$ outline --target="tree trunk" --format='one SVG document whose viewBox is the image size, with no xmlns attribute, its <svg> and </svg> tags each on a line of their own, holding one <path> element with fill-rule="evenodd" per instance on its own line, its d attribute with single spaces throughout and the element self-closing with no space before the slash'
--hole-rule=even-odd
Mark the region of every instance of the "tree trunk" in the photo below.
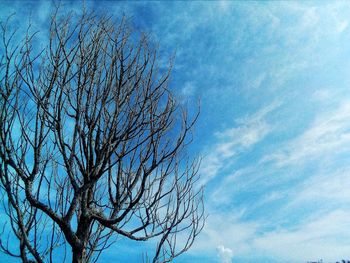
<svg viewBox="0 0 350 263">
<path fill-rule="evenodd" d="M 72 263 L 83 263 L 84 261 L 84 256 L 83 249 L 75 249 L 73 248 L 72 252 L 73 256 L 72 259 Z"/>
<path fill-rule="evenodd" d="M 87 263 L 86 254 L 86 246 L 88 242 L 89 236 L 89 231 L 91 223 L 91 220 L 86 217 L 82 216 L 80 216 L 78 220 L 79 220 L 77 229 L 76 234 L 81 243 L 78 245 L 72 248 L 73 255 L 72 262 L 73 263 Z"/>
</svg>

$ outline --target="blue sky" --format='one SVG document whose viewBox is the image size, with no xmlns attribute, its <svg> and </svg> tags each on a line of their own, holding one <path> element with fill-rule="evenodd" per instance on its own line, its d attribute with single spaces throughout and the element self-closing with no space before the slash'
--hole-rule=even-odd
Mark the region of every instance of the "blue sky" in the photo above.
<svg viewBox="0 0 350 263">
<path fill-rule="evenodd" d="M 211 2 L 155 2 L 138 2 L 86 1 L 87 8 L 110 13 L 118 18 L 124 13 L 131 18 L 135 29 L 148 32 L 158 41 L 164 62 L 176 51 L 176 56 L 171 86 L 179 101 L 190 108 L 195 108 L 199 98 L 201 102 L 201 115 L 196 126 L 194 142 L 189 149 L 190 155 L 203 157 L 201 169 L 201 183 L 205 184 L 206 210 L 209 215 L 205 228 L 190 251 L 174 262 L 219 262 L 223 263 L 256 262 L 302 262 L 321 259 L 330 262 L 350 257 L 350 46 L 350 3 L 337 1 L 273 2 L 227 2 L 223 1 Z M 4 18 L 15 10 L 17 14 L 14 20 L 21 27 L 25 26 L 30 14 L 34 27 L 44 32 L 47 28 L 47 21 L 51 6 L 49 1 L 23 2 L 0 2 L 0 17 Z M 126 257 L 133 262 L 138 262 L 140 251 L 135 243 L 121 242 L 104 255 L 101 262 L 126 262 Z M 63 2 L 63 9 L 81 11 L 81 2 Z M 0 262 L 6 258 L 0 254 Z M 147 245 L 142 245 L 142 249 L 148 249 Z"/>
</svg>

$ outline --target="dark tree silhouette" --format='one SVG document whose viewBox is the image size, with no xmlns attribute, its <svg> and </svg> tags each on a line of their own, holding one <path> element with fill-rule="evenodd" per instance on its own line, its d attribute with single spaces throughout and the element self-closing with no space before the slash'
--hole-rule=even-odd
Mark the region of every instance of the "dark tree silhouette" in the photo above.
<svg viewBox="0 0 350 263">
<path fill-rule="evenodd" d="M 28 30 L 22 41 L 15 42 L 15 31 L 10 30 L 8 21 L 2 24 L 2 43 L 0 69 L 0 181 L 3 209 L 8 217 L 0 245 L 2 251 L 25 262 L 62 262 L 62 258 L 55 257 L 55 253 L 64 253 L 64 261 L 70 259 L 74 262 L 96 262 L 103 251 L 116 241 L 115 237 L 122 237 L 137 241 L 156 240 L 154 253 L 147 260 L 154 262 L 167 262 L 189 249 L 204 225 L 202 190 L 195 187 L 199 162 L 188 158 L 183 148 L 191 141 L 191 131 L 197 116 L 189 118 L 186 110 L 177 104 L 168 87 L 171 64 L 166 71 L 157 65 L 157 49 L 145 34 L 135 35 L 124 18 L 117 26 L 110 17 L 100 16 L 85 12 L 79 17 L 68 15 L 62 16 L 56 11 L 51 17 L 47 46 L 39 52 L 34 43 L 35 35 Z M 12 245 L 13 235 L 18 241 L 18 248 Z"/>
</svg>

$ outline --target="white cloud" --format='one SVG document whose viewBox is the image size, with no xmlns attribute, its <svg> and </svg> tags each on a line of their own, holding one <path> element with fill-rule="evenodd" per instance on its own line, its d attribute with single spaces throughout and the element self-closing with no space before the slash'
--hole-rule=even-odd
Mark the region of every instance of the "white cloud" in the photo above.
<svg viewBox="0 0 350 263">
<path fill-rule="evenodd" d="M 336 29 L 336 31 L 339 33 L 341 33 L 347 29 L 348 27 L 349 22 L 344 20 L 345 21 L 341 21 L 337 24 Z"/>
<path fill-rule="evenodd" d="M 281 259 L 284 262 L 304 262 L 321 258 L 326 262 L 339 260 L 341 258 L 348 258 L 350 252 L 347 241 L 350 235 L 350 223 L 348 219 L 350 215 L 350 211 L 337 210 L 330 213 L 316 217 L 310 218 L 301 224 L 289 230 L 285 229 L 280 229 L 267 233 L 261 237 L 257 237 L 254 241 L 254 248 Z"/>
<path fill-rule="evenodd" d="M 305 10 L 300 22 L 301 22 L 301 28 L 306 29 L 311 29 L 318 25 L 320 18 L 318 11 L 316 7 L 310 7 Z"/>
<path fill-rule="evenodd" d="M 227 248 L 222 245 L 221 245 L 217 247 L 218 255 L 221 263 L 231 263 L 232 261 L 233 255 L 233 251 L 229 248 Z"/>
<path fill-rule="evenodd" d="M 191 82 L 187 82 L 181 90 L 181 95 L 185 97 L 187 97 L 193 95 L 196 89 L 195 85 Z"/>
<path fill-rule="evenodd" d="M 342 258 L 349 258 L 349 251 L 348 242 L 350 235 L 350 223 L 348 219 L 350 216 L 350 210 L 343 209 L 336 209 L 328 212 L 317 212 L 299 222 L 289 226 L 278 226 L 279 221 L 274 218 L 269 218 L 264 221 L 253 221 L 249 223 L 242 220 L 243 211 L 237 213 L 231 212 L 210 215 L 203 231 L 190 251 L 190 253 L 204 253 L 210 254 L 214 247 L 216 247 L 217 254 L 222 262 L 232 262 L 234 256 L 252 255 L 252 258 L 259 258 L 259 255 L 268 255 L 270 258 L 280 262 L 304 262 L 322 259 L 326 262 L 334 262 Z M 274 225 L 273 229 L 266 230 L 266 226 Z M 275 224 L 271 222 L 275 220 Z"/>
<path fill-rule="evenodd" d="M 219 142 L 212 147 L 209 154 L 205 155 L 200 171 L 203 179 L 202 184 L 206 183 L 215 177 L 222 168 L 228 165 L 232 162 L 232 158 L 239 152 L 242 152 L 250 148 L 261 140 L 271 131 L 271 127 L 266 120 L 266 116 L 280 106 L 280 103 L 275 102 L 250 115 L 236 120 L 237 127 L 230 128 L 215 134 Z"/>
<path fill-rule="evenodd" d="M 258 74 L 256 78 L 251 80 L 248 84 L 247 87 L 255 91 L 256 93 L 256 89 L 257 89 L 261 87 L 261 85 L 266 78 L 267 76 L 266 72 L 262 72 L 264 73 Z"/>
<path fill-rule="evenodd" d="M 201 253 L 205 252 L 209 254 L 217 254 L 219 246 L 226 249 L 222 250 L 227 252 L 232 251 L 226 254 L 231 254 L 231 259 L 235 253 L 235 255 L 246 253 L 251 250 L 250 244 L 254 238 L 260 226 L 259 223 L 242 222 L 241 217 L 245 214 L 244 210 L 239 211 L 221 212 L 212 207 L 208 207 L 209 215 L 203 230 L 189 252 L 192 253 Z"/>
<path fill-rule="evenodd" d="M 244 191 L 248 185 L 254 185 L 256 178 L 249 177 L 249 174 L 255 173 L 255 167 L 245 167 L 244 169 L 240 169 L 236 171 L 222 179 L 220 183 L 216 186 L 214 191 L 210 195 L 210 203 L 217 205 L 222 205 L 230 203 L 234 194 L 238 191 Z"/>
<path fill-rule="evenodd" d="M 330 99 L 331 97 L 332 99 L 332 94 L 330 90 L 328 89 L 319 89 L 317 90 L 313 93 L 312 98 L 316 101 L 325 101 Z"/>
<path fill-rule="evenodd" d="M 320 210 L 329 211 L 334 209 L 343 207 L 344 208 L 348 206 L 348 200 L 350 200 L 350 194 L 347 190 L 350 186 L 349 176 L 350 174 L 350 165 L 338 171 L 331 168 L 322 173 L 317 173 L 311 176 L 302 183 L 289 190 L 290 201 L 279 213 L 290 213 L 301 207 L 309 207 L 309 213 L 314 213 Z"/>
<path fill-rule="evenodd" d="M 348 219 L 350 214 L 347 203 L 350 197 L 347 190 L 350 186 L 349 180 L 350 166 L 344 164 L 337 170 L 331 169 L 325 161 L 321 161 L 325 166 L 320 169 L 318 173 L 312 174 L 302 182 L 293 186 L 282 192 L 271 189 L 270 193 L 266 192 L 266 198 L 259 200 L 252 206 L 246 207 L 241 214 L 253 210 L 257 207 L 279 199 L 284 198 L 286 202 L 269 218 L 264 218 L 248 223 L 243 221 L 241 216 L 237 216 L 233 219 L 226 213 L 216 214 L 204 231 L 208 235 L 206 240 L 210 239 L 215 240 L 216 244 L 222 244 L 233 249 L 235 255 L 268 255 L 280 262 L 305 262 L 323 258 L 324 262 L 334 262 L 342 258 L 348 258 L 350 252 L 347 242 L 350 237 L 350 223 Z M 236 190 L 247 184 L 254 185 L 250 180 L 249 174 L 259 169 L 264 171 L 262 164 L 258 164 L 257 166 L 239 170 L 221 182 L 210 198 L 211 202 L 217 201 L 216 206 L 227 204 Z M 312 128 L 313 132 L 308 131 L 303 134 L 315 134 L 325 136 L 326 131 L 347 131 L 343 126 L 347 117 L 347 107 L 343 105 L 330 114 L 316 119 Z M 322 159 L 322 153 L 332 155 L 331 151 L 327 152 L 322 151 L 316 155 Z M 293 217 L 296 221 L 286 226 L 289 217 Z M 289 163 L 288 170 L 292 169 L 292 174 L 296 166 L 291 166 L 296 163 Z M 226 229 L 222 231 L 219 225 L 224 225 Z M 339 150 L 339 146 L 328 149 Z M 329 128 L 324 127 L 326 123 L 330 124 Z M 253 176 L 252 180 L 259 180 Z M 309 159 L 305 155 L 303 159 Z"/>
<path fill-rule="evenodd" d="M 303 262 L 322 259 L 326 262 L 348 257 L 350 251 L 346 243 L 350 236 L 350 224 L 347 219 L 350 215 L 350 211 L 347 206 L 349 184 L 350 166 L 342 163 L 337 166 L 338 154 L 348 154 L 350 147 L 350 101 L 343 101 L 331 111 L 320 111 L 311 124 L 303 133 L 284 144 L 270 156 L 271 163 L 262 162 L 249 166 L 244 167 L 227 176 L 216 186 L 209 199 L 213 209 L 221 205 L 227 207 L 237 192 L 244 191 L 247 186 L 259 187 L 261 178 L 267 181 L 272 179 L 276 185 L 281 186 L 283 190 L 273 187 L 267 188 L 265 197 L 257 200 L 255 204 L 249 206 L 241 205 L 242 213 L 253 214 L 252 210 L 276 201 L 282 200 L 278 210 L 269 218 L 260 217 L 247 223 L 241 216 L 233 216 L 223 212 L 215 213 L 214 218 L 210 218 L 204 231 L 204 242 L 213 247 L 231 248 L 235 256 L 246 255 L 268 255 L 282 262 Z M 218 138 L 232 143 L 236 149 L 253 146 L 258 140 L 247 140 L 246 147 L 244 142 L 235 141 L 236 136 L 243 136 L 238 129 L 249 123 L 255 123 L 255 128 L 259 127 L 258 123 L 263 123 L 271 129 L 266 120 L 266 115 L 272 111 L 267 109 L 235 122 L 240 124 L 238 128 L 229 129 L 217 134 Z M 318 170 L 310 174 L 297 184 L 291 184 L 289 188 L 283 188 L 288 181 L 288 176 L 293 177 L 306 174 L 298 172 L 298 167 L 303 166 L 307 167 L 311 160 L 318 160 Z M 222 156 L 234 156 L 234 152 L 229 144 L 224 147 L 222 143 L 215 148 Z M 274 171 L 273 176 L 266 176 L 270 167 Z M 295 222 L 290 222 L 289 217 L 295 218 Z"/>
<path fill-rule="evenodd" d="M 190 100 L 192 99 L 194 94 L 195 94 L 197 88 L 193 82 L 186 82 L 183 86 L 179 91 L 177 95 L 180 103 L 185 104 Z"/>
<path fill-rule="evenodd" d="M 344 101 L 335 111 L 328 113 L 321 112 L 319 116 L 317 116 L 313 124 L 302 134 L 293 140 L 290 141 L 279 150 L 263 158 L 262 161 L 274 161 L 278 166 L 282 166 L 301 163 L 308 161 L 315 158 L 325 158 L 348 150 L 350 146 L 350 105 L 349 101 Z"/>
<path fill-rule="evenodd" d="M 248 118 L 246 123 L 242 123 L 240 126 L 226 130 L 223 132 L 218 133 L 218 137 L 228 141 L 228 142 L 220 144 L 217 146 L 218 151 L 223 153 L 229 157 L 232 155 L 230 150 L 234 146 L 249 147 L 253 145 L 259 141 L 269 132 L 270 128 L 266 121 L 262 119 L 256 119 L 250 120 Z"/>
</svg>

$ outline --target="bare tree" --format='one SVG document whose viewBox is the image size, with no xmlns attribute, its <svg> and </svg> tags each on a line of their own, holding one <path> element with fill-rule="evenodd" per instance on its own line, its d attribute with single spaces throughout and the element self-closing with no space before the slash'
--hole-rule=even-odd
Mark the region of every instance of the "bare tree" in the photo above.
<svg viewBox="0 0 350 263">
<path fill-rule="evenodd" d="M 199 162 L 188 158 L 184 149 L 191 140 L 191 130 L 198 115 L 189 118 L 186 110 L 177 103 L 168 88 L 171 65 L 165 70 L 157 65 L 157 49 L 145 34 L 135 35 L 124 18 L 117 26 L 112 18 L 99 16 L 85 12 L 78 18 L 71 15 L 62 16 L 56 11 L 51 18 L 47 45 L 41 50 L 34 44 L 35 34 L 29 31 L 21 41 L 15 42 L 15 31 L 8 29 L 9 22 L 2 23 L 2 55 L 0 63 L 0 181 L 3 209 L 9 218 L 3 232 L 9 229 L 18 241 L 18 247 L 12 244 L 13 237 L 3 234 L 0 244 L 2 252 L 26 262 L 55 262 L 55 253 L 64 253 L 64 261 L 70 259 L 74 262 L 96 262 L 103 251 L 121 237 L 137 241 L 156 240 L 153 256 L 146 259 L 155 262 L 167 262 L 189 249 L 204 225 L 202 190 L 194 185 L 198 178 L 197 174 Z"/>
</svg>

